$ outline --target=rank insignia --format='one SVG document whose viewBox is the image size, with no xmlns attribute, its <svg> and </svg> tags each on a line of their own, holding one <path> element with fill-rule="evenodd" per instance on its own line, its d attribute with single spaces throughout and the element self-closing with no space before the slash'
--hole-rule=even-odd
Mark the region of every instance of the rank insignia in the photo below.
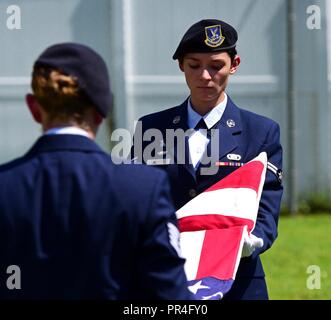
<svg viewBox="0 0 331 320">
<path fill-rule="evenodd" d="M 282 170 L 278 168 L 274 165 L 272 163 L 268 162 L 267 167 L 268 170 L 270 171 L 276 176 L 279 183 L 282 184 L 283 176 L 283 172 Z"/>
</svg>

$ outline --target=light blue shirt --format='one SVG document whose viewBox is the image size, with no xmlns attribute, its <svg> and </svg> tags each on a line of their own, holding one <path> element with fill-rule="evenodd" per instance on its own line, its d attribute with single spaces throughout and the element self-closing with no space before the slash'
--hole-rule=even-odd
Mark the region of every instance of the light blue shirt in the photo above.
<svg viewBox="0 0 331 320">
<path fill-rule="evenodd" d="M 208 129 L 210 129 L 218 122 L 219 122 L 225 110 L 228 98 L 224 92 L 225 96 L 223 101 L 216 106 L 209 112 L 203 116 L 203 117 L 195 111 L 192 107 L 190 99 L 188 101 L 188 125 L 190 129 L 194 129 L 200 120 L 202 118 L 203 118 L 205 122 Z M 197 167 L 203 155 L 210 140 L 207 136 L 205 131 L 201 130 L 202 131 L 198 130 L 190 136 L 188 140 L 189 146 L 189 150 L 192 163 L 195 169 Z"/>
<path fill-rule="evenodd" d="M 90 138 L 88 132 L 80 128 L 72 126 L 66 126 L 68 127 L 63 127 L 53 128 L 48 130 L 43 134 L 46 135 L 53 135 L 66 134 L 79 135 L 84 136 Z"/>
</svg>

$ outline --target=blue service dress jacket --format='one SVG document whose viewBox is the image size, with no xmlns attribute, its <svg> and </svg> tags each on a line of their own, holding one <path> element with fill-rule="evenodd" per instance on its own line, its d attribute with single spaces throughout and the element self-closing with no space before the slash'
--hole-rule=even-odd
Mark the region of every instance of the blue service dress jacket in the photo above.
<svg viewBox="0 0 331 320">
<path fill-rule="evenodd" d="M 259 254 L 270 248 L 277 236 L 277 227 L 283 188 L 281 182 L 282 156 L 282 148 L 280 142 L 280 129 L 278 124 L 273 120 L 237 107 L 228 96 L 228 101 L 223 116 L 214 129 L 219 129 L 219 153 L 213 158 L 212 165 L 216 162 L 237 162 L 245 163 L 251 160 L 264 151 L 267 153 L 269 165 L 271 170 L 267 170 L 266 178 L 261 198 L 256 225 L 253 234 L 263 239 L 264 243 L 263 247 L 255 250 L 252 256 L 246 258 L 242 258 L 238 270 L 236 279 L 231 290 L 227 295 L 227 299 L 267 299 L 268 295 L 264 277 L 264 273 Z M 131 150 L 131 157 L 136 161 L 162 168 L 167 172 L 171 182 L 171 190 L 176 209 L 180 208 L 194 197 L 239 167 L 232 165 L 213 168 L 213 174 L 209 175 L 201 174 L 201 166 L 210 167 L 210 163 L 201 164 L 197 171 L 188 162 L 176 164 L 179 141 L 167 141 L 167 129 L 179 129 L 188 130 L 187 119 L 187 99 L 183 104 L 169 109 L 142 117 L 138 122 L 135 133 L 133 146 Z M 150 139 L 151 134 L 143 135 L 154 128 L 160 129 L 161 134 Z M 151 142 L 156 148 L 155 152 L 140 152 L 140 148 L 146 151 Z M 187 143 L 183 142 L 186 153 L 188 153 Z M 152 153 L 152 161 L 147 158 Z M 163 157 L 163 161 L 156 159 L 158 157 Z M 166 160 L 170 153 L 170 161 Z"/>
<path fill-rule="evenodd" d="M 140 299 L 187 299 L 191 297 L 186 285 L 186 278 L 183 267 L 183 260 L 177 253 L 175 244 L 170 244 L 169 235 L 176 241 L 176 219 L 166 175 L 160 170 L 152 170 L 144 166 L 116 165 L 112 162 L 111 157 L 101 150 L 95 142 L 82 135 L 43 135 L 34 145 L 26 155 L 0 167 L 0 299 Z M 8 283 L 16 282 L 9 277 L 15 274 L 5 273 L 10 266 L 18 266 L 20 270 L 20 289 L 8 289 Z"/>
</svg>

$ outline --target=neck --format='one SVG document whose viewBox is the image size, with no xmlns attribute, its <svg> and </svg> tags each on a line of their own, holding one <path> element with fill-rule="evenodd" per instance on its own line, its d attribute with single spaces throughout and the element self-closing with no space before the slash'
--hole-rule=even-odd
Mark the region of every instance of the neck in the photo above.
<svg viewBox="0 0 331 320">
<path fill-rule="evenodd" d="M 224 101 L 225 97 L 225 95 L 224 90 L 217 99 L 213 100 L 206 101 L 197 99 L 191 96 L 191 103 L 192 107 L 196 112 L 202 116 L 203 116 L 209 112 L 223 101 Z"/>
</svg>

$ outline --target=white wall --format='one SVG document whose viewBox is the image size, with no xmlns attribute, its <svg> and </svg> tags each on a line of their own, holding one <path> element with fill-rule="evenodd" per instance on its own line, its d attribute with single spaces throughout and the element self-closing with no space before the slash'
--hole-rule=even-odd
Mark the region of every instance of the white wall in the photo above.
<svg viewBox="0 0 331 320">
<path fill-rule="evenodd" d="M 15 1 L 7 0 L 0 0 L 0 37 L 1 41 L 0 62 L 0 163 L 5 162 L 26 152 L 40 134 L 39 126 L 32 121 L 24 102 L 24 95 L 30 91 L 30 75 L 33 63 L 39 54 L 48 46 L 57 42 L 74 41 L 90 45 L 102 55 L 110 67 L 111 48 L 110 25 L 110 0 L 91 1 L 87 0 L 19 0 Z M 6 24 L 8 16 L 6 8 L 14 2 L 21 10 L 21 30 L 8 30 Z M 97 142 L 104 147 L 110 146 L 106 123 L 101 129 Z"/>
</svg>

